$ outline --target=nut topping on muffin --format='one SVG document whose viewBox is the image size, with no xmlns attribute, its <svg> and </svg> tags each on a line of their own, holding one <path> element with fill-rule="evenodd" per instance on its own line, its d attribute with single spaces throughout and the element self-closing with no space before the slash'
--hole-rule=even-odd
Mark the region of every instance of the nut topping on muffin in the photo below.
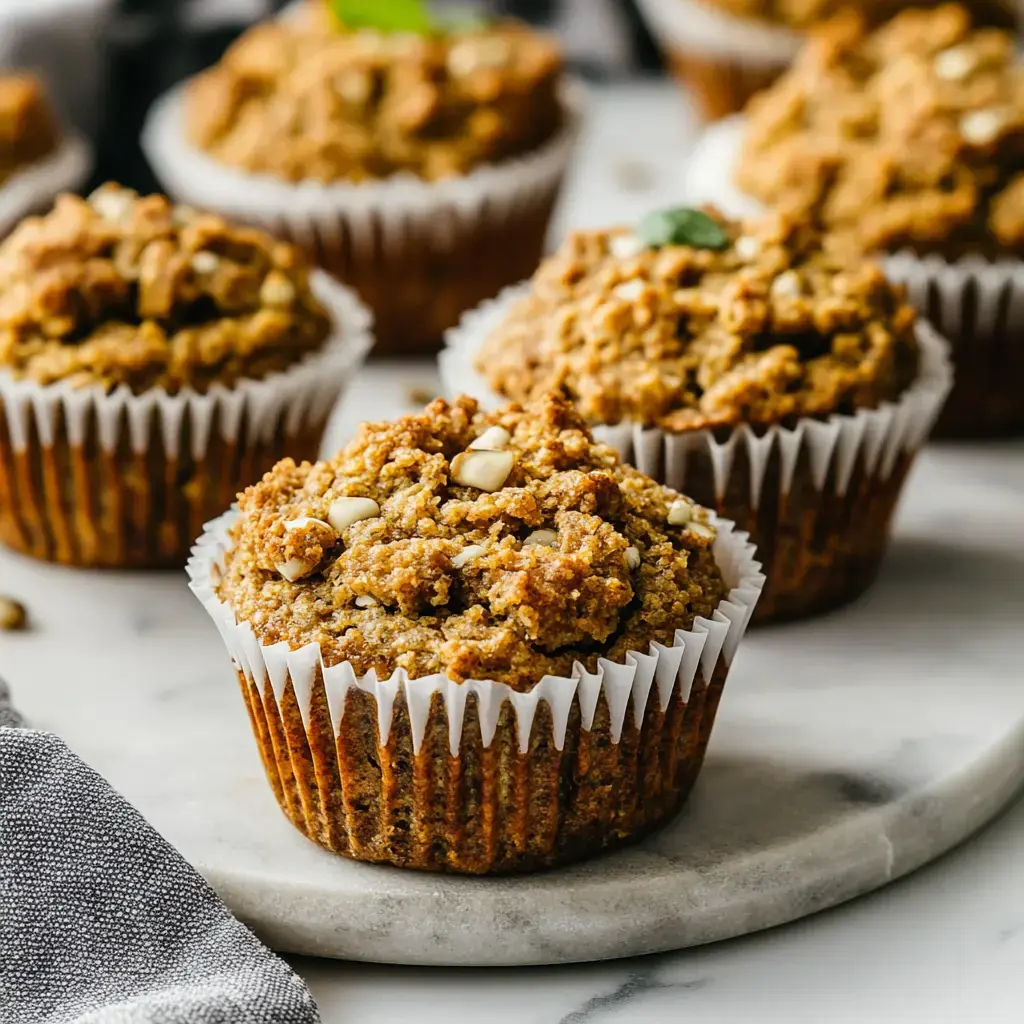
<svg viewBox="0 0 1024 1024">
<path fill-rule="evenodd" d="M 599 657 L 618 659 L 655 641 L 671 644 L 675 629 L 690 628 L 696 615 L 710 615 L 728 590 L 712 553 L 716 533 L 704 510 L 685 501 L 686 521 L 679 519 L 680 496 L 621 463 L 611 448 L 595 442 L 569 403 L 551 394 L 527 408 L 511 406 L 493 416 L 480 413 L 474 400 L 436 401 L 422 414 L 363 427 L 358 437 L 331 461 L 299 466 L 287 459 L 243 494 L 219 594 L 240 620 L 250 623 L 262 644 L 319 642 L 327 664 L 348 660 L 360 675 L 372 669 L 384 677 L 403 667 L 412 677 L 442 672 L 457 680 L 491 679 L 526 689 L 546 674 L 569 675 L 576 660 L 594 669 Z M 509 456 L 507 478 L 491 492 L 459 479 L 454 466 L 466 457 Z M 345 502 L 375 503 L 380 514 L 345 522 L 343 543 L 330 510 L 354 508 Z M 507 451 L 473 450 L 472 443 L 498 430 L 508 434 Z"/>
<path fill-rule="evenodd" d="M 186 387 L 205 392 L 215 382 L 228 388 L 242 379 L 257 379 L 285 369 L 322 347 L 331 331 L 328 316 L 311 291 L 306 268 L 296 249 L 255 229 L 231 225 L 217 215 L 194 213 L 183 219 L 166 197 L 144 196 L 107 184 L 86 200 L 65 194 L 48 215 L 25 220 L 0 246 L 0 275 L 6 284 L 0 302 L 0 371 L 43 384 L 101 385 L 110 390 L 125 384 L 137 393 L 156 387 L 175 393 Z"/>
<path fill-rule="evenodd" d="M 748 424 L 759 428 L 875 406 L 899 397 L 918 370 L 914 311 L 874 264 L 823 248 L 820 237 L 797 217 L 777 215 L 744 225 L 730 223 L 711 211 L 675 211 L 646 233 L 648 246 L 635 252 L 619 246 L 620 239 L 634 237 L 620 230 L 577 232 L 537 271 L 528 294 L 517 302 L 477 353 L 475 366 L 496 392 L 518 402 L 555 389 L 571 399 L 591 425 L 631 421 L 676 432 Z M 669 239 L 675 229 L 692 241 L 684 245 Z"/>
</svg>

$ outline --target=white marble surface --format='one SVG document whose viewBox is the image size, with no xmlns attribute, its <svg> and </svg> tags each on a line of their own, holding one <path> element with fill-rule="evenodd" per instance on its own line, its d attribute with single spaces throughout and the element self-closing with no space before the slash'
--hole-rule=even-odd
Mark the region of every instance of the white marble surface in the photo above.
<svg viewBox="0 0 1024 1024">
<path fill-rule="evenodd" d="M 1024 647 L 1018 633 L 1024 601 L 1024 447 L 1011 446 L 930 451 L 912 482 L 895 549 L 878 590 L 847 614 L 755 638 L 728 689 L 706 774 L 682 823 L 697 823 L 707 852 L 723 821 L 753 856 L 768 832 L 776 846 L 790 835 L 810 851 L 812 869 L 870 886 L 934 853 L 983 820 L 1012 790 L 1024 758 Z M 296 965 L 310 980 L 326 1022 L 491 1019 L 522 1022 L 787 1020 L 826 1021 L 1019 1021 L 1024 961 L 1024 875 L 1019 869 L 1024 807 L 1019 807 L 960 852 L 874 896 L 786 928 L 689 952 L 581 967 L 465 971 L 363 966 L 297 959 Z M 216 638 L 179 578 L 79 574 L 2 556 L 0 588 L 24 598 L 40 625 L 28 636 L 0 636 L 0 668 L 14 685 L 23 708 L 40 724 L 60 730 L 196 860 L 210 864 L 238 854 L 238 827 L 255 839 L 242 875 L 265 876 L 262 842 L 281 843 L 309 865 L 321 856 L 285 825 L 266 789 Z M 665 89 L 650 88 L 597 97 L 596 117 L 558 226 L 628 219 L 678 199 L 689 121 L 682 103 Z M 573 900 L 556 881 L 528 913 L 510 896 L 510 927 L 488 943 L 504 961 Z M 726 911 L 760 925 L 780 892 L 799 913 L 851 893 L 818 890 L 795 872 L 788 888 L 752 885 L 742 895 L 758 900 Z M 342 437 L 364 410 L 383 417 L 406 406 L 402 385 L 382 391 L 380 370 L 366 377 L 340 412 L 336 433 Z M 804 661 L 782 707 L 779 671 L 795 642 Z M 842 720 L 856 739 L 836 745 L 814 731 Z M 288 904 L 315 894 L 317 869 L 296 881 Z M 411 942 L 422 959 L 436 957 L 437 937 L 418 932 Z M 663 917 L 679 921 L 691 908 L 664 897 Z M 430 369 L 418 368 L 404 382 L 432 387 Z M 846 653 L 839 673 L 824 653 L 838 643 Z M 605 940 L 613 942 L 629 915 L 605 924 Z M 848 819 L 841 836 L 829 835 L 839 805 Z M 793 718 L 806 725 L 811 746 L 795 741 Z M 886 632 L 886 622 L 910 613 L 908 629 Z M 371 956 L 380 937 L 369 931 L 358 953 Z M 643 924 L 629 941 L 660 942 Z M 724 819 L 717 814 L 723 792 L 735 799 Z M 604 885 L 614 899 L 623 879 L 610 877 Z M 850 616 L 859 627 L 860 648 L 851 643 Z M 225 815 L 211 817 L 211 796 Z"/>
</svg>

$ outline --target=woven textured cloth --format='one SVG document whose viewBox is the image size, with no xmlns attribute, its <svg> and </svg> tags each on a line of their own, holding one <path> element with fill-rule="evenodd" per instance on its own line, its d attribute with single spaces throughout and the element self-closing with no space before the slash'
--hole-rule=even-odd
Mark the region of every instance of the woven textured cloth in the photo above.
<svg viewBox="0 0 1024 1024">
<path fill-rule="evenodd" d="M 0 1024 L 317 1024 L 321 1018 L 301 980 L 232 916 L 199 874 L 118 794 L 54 735 L 23 728 L 0 680 Z"/>
</svg>

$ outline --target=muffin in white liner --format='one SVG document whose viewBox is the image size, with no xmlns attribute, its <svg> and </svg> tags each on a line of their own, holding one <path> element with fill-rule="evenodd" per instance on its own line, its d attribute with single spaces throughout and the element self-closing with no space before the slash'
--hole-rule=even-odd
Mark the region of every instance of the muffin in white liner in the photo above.
<svg viewBox="0 0 1024 1024">
<path fill-rule="evenodd" d="M 533 685 L 451 678 L 445 672 L 412 678 L 401 667 L 382 679 L 373 670 L 363 674 L 315 641 L 302 643 L 301 634 L 267 645 L 218 590 L 234 542 L 235 511 L 207 525 L 188 566 L 192 589 L 214 619 L 232 658 L 268 778 L 283 810 L 301 832 L 338 854 L 400 866 L 481 874 L 538 868 L 584 857 L 639 836 L 671 817 L 684 801 L 700 770 L 723 685 L 764 583 L 752 544 L 727 521 L 710 518 L 718 533 L 712 551 L 727 592 L 710 617 L 696 617 L 688 629 L 677 629 L 670 644 L 655 643 L 613 661 L 600 657 L 592 673 L 577 661 L 570 675 L 538 678 Z M 396 628 L 410 624 L 394 610 Z"/>
<path fill-rule="evenodd" d="M 48 206 L 58 193 L 75 190 L 83 185 L 92 168 L 92 156 L 89 144 L 82 137 L 66 133 L 57 150 L 46 158 L 20 169 L 0 185 L 0 238 L 7 234 L 15 225 L 27 216 Z"/>
<path fill-rule="evenodd" d="M 321 307 L 323 342 L 272 371 L 213 380 L 199 390 L 190 383 L 170 389 L 161 384 L 140 387 L 56 370 L 51 379 L 0 369 L 0 541 L 14 549 L 42 559 L 75 565 L 114 567 L 182 566 L 202 524 L 285 455 L 314 459 L 332 407 L 372 346 L 371 317 L 353 293 L 319 270 L 310 277 L 309 290 Z M 144 322 L 135 338 L 123 334 L 120 348 L 129 367 L 148 356 Z M 96 194 L 91 204 L 119 204 L 110 214 L 124 215 L 131 206 L 131 194 L 107 188 Z M 94 260 L 95 298 L 112 285 L 111 272 Z M 26 225 L 28 241 L 37 246 L 47 221 Z M 69 200 L 53 216 L 87 207 L 79 200 Z M 126 311 L 116 304 L 107 311 L 115 320 Z M 55 361 L 69 354 L 62 348 L 52 350 Z M 71 274 L 70 299 L 80 279 Z"/>
<path fill-rule="evenodd" d="M 444 330 L 455 323 L 462 312 L 533 271 L 543 252 L 548 227 L 578 136 L 582 112 L 582 89 L 566 82 L 560 92 L 563 122 L 554 135 L 533 150 L 432 182 L 408 172 L 361 182 L 288 181 L 265 173 L 249 173 L 218 161 L 188 142 L 186 129 L 185 82 L 153 105 L 142 135 L 143 148 L 160 181 L 174 198 L 263 226 L 302 247 L 314 261 L 355 289 L 375 314 L 378 354 L 413 354 L 436 351 Z"/>
<path fill-rule="evenodd" d="M 919 320 L 916 329 L 919 359 L 916 377 L 897 399 L 868 408 L 756 429 L 744 422 L 737 427 L 671 431 L 638 423 L 590 424 L 594 434 L 647 475 L 689 495 L 750 531 L 768 580 L 758 611 L 758 621 L 789 619 L 824 611 L 852 600 L 873 582 L 887 548 L 892 517 L 907 474 L 941 411 L 953 381 L 947 344 L 928 323 Z M 481 347 L 532 286 L 528 283 L 509 290 L 465 316 L 459 327 L 448 332 L 439 364 L 445 394 L 471 393 L 489 409 L 505 404 L 510 396 L 497 394 L 474 366 Z"/>
<path fill-rule="evenodd" d="M 689 91 L 699 112 L 705 119 L 713 121 L 740 111 L 750 97 L 770 84 L 790 63 L 800 48 L 801 34 L 787 27 L 744 19 L 697 0 L 637 0 L 675 75 Z"/>
</svg>

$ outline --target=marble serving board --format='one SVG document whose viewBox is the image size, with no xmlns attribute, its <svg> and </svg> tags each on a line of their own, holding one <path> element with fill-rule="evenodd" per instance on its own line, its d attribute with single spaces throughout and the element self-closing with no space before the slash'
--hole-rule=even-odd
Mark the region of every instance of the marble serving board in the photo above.
<svg viewBox="0 0 1024 1024">
<path fill-rule="evenodd" d="M 520 878 L 474 879 L 419 874 L 352 863 L 324 852 L 297 833 L 277 808 L 262 772 L 231 667 L 216 629 L 186 587 L 184 574 L 88 573 L 46 566 L 0 553 L 0 589 L 27 604 L 35 626 L 26 634 L 0 634 L 0 669 L 32 724 L 58 733 L 118 788 L 198 867 L 237 914 L 278 950 L 363 960 L 423 964 L 529 964 L 612 958 L 703 943 L 789 921 L 878 887 L 937 856 L 975 831 L 1008 802 L 1024 778 L 1024 445 L 933 448 L 915 468 L 890 559 L 876 588 L 853 607 L 813 622 L 754 631 L 744 643 L 725 693 L 707 764 L 689 803 L 675 822 L 640 845 L 569 869 Z M 400 372 L 379 364 L 364 373 L 339 411 L 332 434 L 340 441 L 362 418 L 390 416 L 412 408 L 411 387 L 436 387 L 430 368 Z"/>
</svg>

